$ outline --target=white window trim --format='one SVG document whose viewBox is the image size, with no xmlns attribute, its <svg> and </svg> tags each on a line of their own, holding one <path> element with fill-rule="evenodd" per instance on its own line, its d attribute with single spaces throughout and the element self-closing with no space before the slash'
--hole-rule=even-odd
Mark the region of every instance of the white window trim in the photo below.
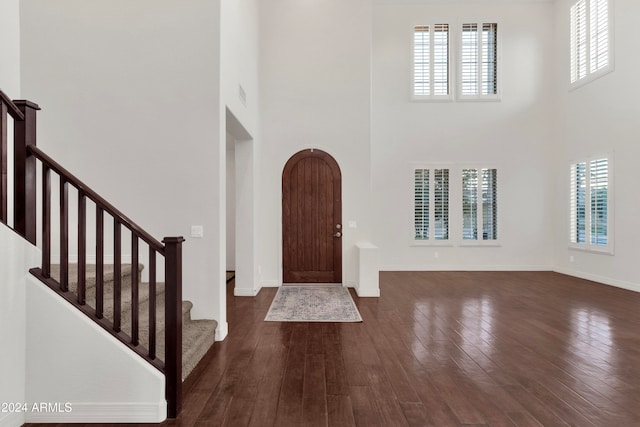
<svg viewBox="0 0 640 427">
<path fill-rule="evenodd" d="M 614 40 L 615 27 L 614 22 L 614 0 L 608 0 L 608 65 L 594 72 L 590 72 L 590 42 L 591 36 L 590 19 L 590 9 L 587 3 L 587 46 L 586 50 L 587 66 L 587 72 L 586 76 L 572 83 L 571 66 L 571 61 L 573 57 L 573 52 L 571 52 L 571 30 L 569 33 L 569 75 L 568 79 L 569 85 L 569 92 L 573 91 L 606 75 L 614 71 L 615 67 L 614 56 L 615 49 Z M 570 10 L 577 2 L 577 0 L 572 0 L 569 5 L 569 21 L 570 29 L 573 25 L 573 21 L 571 21 L 571 15 Z"/>
<path fill-rule="evenodd" d="M 412 217 L 410 223 L 410 241 L 409 246 L 413 246 L 417 247 L 424 246 L 453 246 L 451 214 L 452 198 L 452 178 L 455 179 L 454 175 L 455 171 L 450 164 L 411 163 L 410 168 L 410 188 L 412 189 L 410 199 Z M 429 240 L 419 240 L 415 239 L 415 218 L 413 215 L 415 207 L 415 169 L 429 169 L 430 173 L 429 210 Z M 435 229 L 433 226 L 435 223 L 435 211 L 432 206 L 435 206 L 435 193 L 432 189 L 433 182 L 432 178 L 436 169 L 447 169 L 449 172 L 449 203 L 448 210 L 449 214 L 448 223 L 448 240 L 435 240 Z"/>
<path fill-rule="evenodd" d="M 587 190 L 588 197 L 586 205 L 586 217 L 585 221 L 587 221 L 585 243 L 576 243 L 571 241 L 571 228 L 569 227 L 568 233 L 569 249 L 574 250 L 593 253 L 609 255 L 614 255 L 614 220 L 615 216 L 614 207 L 615 188 L 614 181 L 614 159 L 612 153 L 604 153 L 600 155 L 594 155 L 580 158 L 569 162 L 570 175 L 573 165 L 585 162 L 588 164 L 594 160 L 606 158 L 608 162 L 607 208 L 607 246 L 596 245 L 591 243 L 590 218 L 591 214 L 590 203 L 590 192 Z M 573 208 L 571 205 L 571 193 L 573 189 L 569 187 L 569 222 L 571 219 L 571 211 Z M 571 175 L 570 177 L 569 184 L 571 181 Z"/>
<path fill-rule="evenodd" d="M 455 47 L 456 58 L 455 62 L 456 68 L 456 100 L 467 102 L 497 102 L 501 101 L 502 61 L 502 33 L 500 20 L 496 19 L 484 18 L 480 19 L 476 17 L 475 18 L 461 19 L 457 20 L 455 39 L 456 49 Z M 475 95 L 462 95 L 462 88 L 462 36 L 463 24 L 476 24 L 481 28 L 484 23 L 495 23 L 498 29 L 497 34 L 497 38 L 496 59 L 497 63 L 496 67 L 497 79 L 497 83 L 496 94 L 486 95 L 479 94 Z M 478 62 L 482 63 L 482 57 Z M 481 74 L 478 79 L 481 80 Z M 480 37 L 482 33 L 480 30 Z"/>
<path fill-rule="evenodd" d="M 458 204 L 459 202 L 459 217 L 455 217 L 459 224 L 460 233 L 457 240 L 460 247 L 498 247 L 502 246 L 501 239 L 501 234 L 500 219 L 502 216 L 502 204 L 500 200 L 501 174 L 501 168 L 495 165 L 464 164 L 456 169 L 457 176 L 454 185 L 458 185 L 460 190 Z M 498 228 L 497 239 L 493 240 L 484 240 L 480 239 L 474 240 L 465 240 L 463 237 L 462 223 L 463 219 L 462 198 L 462 171 L 465 169 L 476 169 L 479 171 L 483 169 L 496 169 L 497 173 L 496 191 L 497 215 L 497 220 L 496 227 Z M 479 201 L 477 210 L 476 210 L 478 229 L 478 235 L 482 237 L 483 227 L 481 202 Z M 480 194 L 482 182 L 480 178 L 478 180 L 478 194 Z"/>
<path fill-rule="evenodd" d="M 501 23 L 499 19 L 484 18 L 480 19 L 476 18 L 462 19 L 432 19 L 427 22 L 423 21 L 413 22 L 410 29 L 410 41 L 408 45 L 410 49 L 411 66 L 409 71 L 410 93 L 409 99 L 414 102 L 452 102 L 456 101 L 471 102 L 500 102 L 502 95 L 502 36 Z M 490 95 L 462 95 L 461 79 L 462 32 L 463 24 L 476 23 L 480 25 L 484 23 L 495 23 L 498 27 L 496 56 L 497 60 L 497 93 Z M 415 62 L 415 50 L 415 28 L 422 25 L 432 27 L 439 24 L 449 24 L 449 49 L 448 53 L 449 75 L 449 95 L 415 95 L 415 76 L 414 72 Z"/>
<path fill-rule="evenodd" d="M 408 234 L 408 246 L 414 247 L 502 247 L 501 237 L 503 228 L 500 224 L 503 217 L 503 204 L 500 197 L 501 191 L 501 172 L 502 168 L 498 165 L 492 165 L 473 163 L 438 163 L 410 162 L 407 177 L 408 186 L 411 190 L 408 203 L 408 217 L 409 221 Z M 497 194 L 498 240 L 463 240 L 462 223 L 463 219 L 462 198 L 462 169 L 494 169 L 498 171 Z M 449 240 L 435 240 L 431 238 L 427 240 L 415 240 L 414 207 L 415 209 L 414 178 L 416 169 L 430 169 L 430 174 L 433 169 L 449 169 Z M 482 209 L 478 209 L 478 223 L 482 226 Z M 430 222 L 432 225 L 435 212 L 431 208 L 430 213 Z M 434 194 L 430 190 L 430 206 L 434 205 L 433 200 Z M 430 237 L 434 233 L 430 226 Z"/>
<path fill-rule="evenodd" d="M 428 22 L 421 21 L 411 24 L 411 40 L 409 44 L 411 51 L 410 85 L 411 95 L 410 100 L 418 102 L 451 102 L 455 100 L 454 93 L 455 84 L 454 79 L 455 73 L 455 68 L 452 59 L 452 52 L 455 47 L 454 34 L 455 29 L 450 19 L 435 19 Z M 440 25 L 446 23 L 449 27 L 448 38 L 449 36 L 448 55 L 448 95 L 415 95 L 415 28 L 419 26 L 429 26 L 431 35 L 435 25 Z"/>
</svg>

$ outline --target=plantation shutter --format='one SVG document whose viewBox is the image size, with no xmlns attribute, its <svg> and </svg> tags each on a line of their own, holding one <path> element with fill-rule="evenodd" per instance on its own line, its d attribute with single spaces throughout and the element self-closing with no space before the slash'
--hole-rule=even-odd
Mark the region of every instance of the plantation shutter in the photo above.
<svg viewBox="0 0 640 427">
<path fill-rule="evenodd" d="M 482 169 L 482 190 L 483 240 L 497 240 L 497 169 Z"/>
<path fill-rule="evenodd" d="M 483 26 L 482 55 L 482 95 L 497 95 L 497 24 L 493 23 L 488 24 L 486 22 Z"/>
<path fill-rule="evenodd" d="M 414 95 L 430 95 L 430 80 L 430 26 L 416 26 L 414 29 Z"/>
<path fill-rule="evenodd" d="M 571 165 L 571 179 L 570 183 L 571 193 L 570 204 L 571 202 L 570 224 L 571 242 L 576 243 L 586 243 L 586 163 L 583 162 Z"/>
<path fill-rule="evenodd" d="M 478 179 L 478 169 L 463 169 L 462 173 L 463 199 L 463 240 L 477 240 L 478 223 L 477 220 Z"/>
<path fill-rule="evenodd" d="M 414 240 L 429 240 L 429 169 L 415 169 L 414 174 Z"/>
<path fill-rule="evenodd" d="M 436 24 L 434 25 L 422 25 L 414 27 L 414 78 L 413 93 L 417 96 L 445 96 L 449 94 L 449 24 Z"/>
<path fill-rule="evenodd" d="M 586 4 L 586 0 L 580 0 L 572 6 L 570 12 L 571 27 L 570 32 L 571 43 L 570 47 L 571 51 L 571 82 L 574 82 L 585 77 L 587 73 L 587 19 L 586 15 L 587 11 Z"/>
<path fill-rule="evenodd" d="M 594 72 L 607 66 L 609 62 L 609 37 L 608 30 L 609 26 L 608 9 L 608 0 L 590 0 L 590 72 Z"/>
<path fill-rule="evenodd" d="M 463 24 L 462 33 L 461 81 L 461 87 L 462 95 L 474 95 L 478 93 L 478 57 L 479 53 L 478 44 L 478 28 L 477 24 Z"/>
<path fill-rule="evenodd" d="M 449 169 L 436 169 L 434 173 L 434 240 L 448 240 L 449 236 Z"/>
<path fill-rule="evenodd" d="M 605 247 L 608 243 L 608 202 L 608 159 L 599 159 L 590 161 L 590 188 L 591 224 L 590 228 L 591 232 L 591 244 Z"/>
<path fill-rule="evenodd" d="M 497 225 L 498 218 L 497 203 L 497 169 L 463 169 L 462 173 L 463 193 L 463 240 L 493 240 L 497 240 L 498 236 Z"/>
<path fill-rule="evenodd" d="M 498 93 L 497 27 L 497 23 L 467 23 L 462 25 L 461 70 L 461 96 L 495 95 Z"/>
<path fill-rule="evenodd" d="M 433 95 L 448 95 L 449 91 L 449 29 L 448 24 L 438 24 L 434 26 L 434 55 L 433 59 L 434 71 L 434 82 Z"/>
</svg>

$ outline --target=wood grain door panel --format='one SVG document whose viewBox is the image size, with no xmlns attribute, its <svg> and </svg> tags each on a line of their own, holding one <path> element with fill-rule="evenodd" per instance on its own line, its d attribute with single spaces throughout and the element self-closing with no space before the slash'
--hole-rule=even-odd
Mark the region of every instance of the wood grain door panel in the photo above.
<svg viewBox="0 0 640 427">
<path fill-rule="evenodd" d="M 304 150 L 294 155 L 285 166 L 282 179 L 283 245 L 283 278 L 285 283 L 340 283 L 342 279 L 342 238 L 334 236 L 338 232 L 342 233 L 341 220 L 341 174 L 337 162 L 328 154 L 320 150 Z"/>
</svg>

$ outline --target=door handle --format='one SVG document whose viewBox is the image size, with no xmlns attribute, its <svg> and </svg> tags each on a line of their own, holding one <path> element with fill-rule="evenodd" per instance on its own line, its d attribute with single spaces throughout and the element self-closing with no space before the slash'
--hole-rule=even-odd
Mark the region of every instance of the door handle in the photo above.
<svg viewBox="0 0 640 427">
<path fill-rule="evenodd" d="M 339 238 L 342 236 L 341 232 L 337 232 L 332 236 Z"/>
</svg>

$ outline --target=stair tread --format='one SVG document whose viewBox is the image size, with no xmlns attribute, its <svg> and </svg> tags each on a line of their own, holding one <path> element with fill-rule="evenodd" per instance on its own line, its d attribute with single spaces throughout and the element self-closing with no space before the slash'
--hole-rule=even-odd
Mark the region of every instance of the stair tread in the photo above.
<svg viewBox="0 0 640 427">
<path fill-rule="evenodd" d="M 86 264 L 85 269 L 86 285 L 87 289 L 95 287 L 97 274 L 96 273 L 96 264 Z M 75 289 L 78 281 L 78 264 L 70 263 L 68 266 L 68 275 L 69 287 Z M 113 281 L 115 268 L 113 264 L 105 264 L 103 267 L 103 278 L 104 282 Z M 57 280 L 59 280 L 60 274 L 60 264 L 51 264 L 50 269 L 51 276 Z M 131 276 L 132 264 L 121 264 L 121 272 L 122 276 Z M 144 266 L 139 263 L 139 273 L 143 270 Z"/>
</svg>

